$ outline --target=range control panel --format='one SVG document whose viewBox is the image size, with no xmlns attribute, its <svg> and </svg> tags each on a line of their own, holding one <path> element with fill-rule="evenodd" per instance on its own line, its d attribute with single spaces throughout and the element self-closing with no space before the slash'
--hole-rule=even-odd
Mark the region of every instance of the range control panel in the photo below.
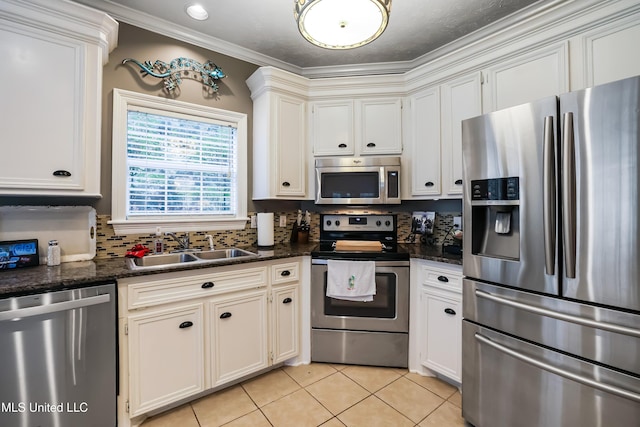
<svg viewBox="0 0 640 427">
<path fill-rule="evenodd" d="M 506 178 L 501 178 L 478 180 L 471 180 L 471 197 L 472 201 L 514 201 L 519 200 L 519 177 L 508 177 Z"/>
<path fill-rule="evenodd" d="M 372 231 L 377 232 L 386 231 L 391 232 L 395 231 L 395 219 L 393 215 L 324 215 L 322 221 L 322 231 L 330 231 L 351 232 L 356 231 L 363 232 Z"/>
</svg>

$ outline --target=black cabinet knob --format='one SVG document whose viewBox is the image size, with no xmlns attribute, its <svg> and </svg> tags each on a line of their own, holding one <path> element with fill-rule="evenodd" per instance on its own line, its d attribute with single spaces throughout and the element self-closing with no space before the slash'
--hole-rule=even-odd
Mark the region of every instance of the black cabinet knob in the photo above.
<svg viewBox="0 0 640 427">
<path fill-rule="evenodd" d="M 215 284 L 212 282 L 207 282 L 203 283 L 201 287 L 204 289 L 210 288 L 214 287 Z"/>
<path fill-rule="evenodd" d="M 424 184 L 426 188 L 427 187 L 433 187 L 434 185 L 434 183 L 430 181 L 429 181 Z"/>
<path fill-rule="evenodd" d="M 455 181 L 454 184 L 457 185 L 462 185 L 463 182 L 462 179 L 459 179 Z"/>
<path fill-rule="evenodd" d="M 69 171 L 63 170 L 57 170 L 53 172 L 53 176 L 62 177 L 69 177 L 72 175 Z"/>
<path fill-rule="evenodd" d="M 449 315 L 456 315 L 456 313 L 453 309 L 449 308 L 445 308 L 447 309 L 444 309 L 444 312 Z"/>
<path fill-rule="evenodd" d="M 445 276 L 438 276 L 438 280 L 442 282 L 448 282 L 448 278 Z"/>
<path fill-rule="evenodd" d="M 347 146 L 347 144 L 343 143 L 342 143 L 337 146 L 340 148 L 346 148 Z"/>
<path fill-rule="evenodd" d="M 183 329 L 188 328 L 192 326 L 193 326 L 193 322 L 189 321 L 184 321 L 186 322 L 182 322 L 179 326 L 179 328 Z"/>
<path fill-rule="evenodd" d="M 282 277 L 283 276 L 290 276 L 291 274 L 292 273 L 288 270 L 285 270 L 280 273 Z"/>
<path fill-rule="evenodd" d="M 225 312 L 220 315 L 220 319 L 224 319 L 229 318 L 233 315 L 229 312 Z"/>
<path fill-rule="evenodd" d="M 288 297 L 283 300 L 283 304 L 288 304 L 292 302 L 292 299 Z"/>
<path fill-rule="evenodd" d="M 289 187 L 291 184 L 288 182 L 286 181 L 282 183 L 282 186 L 287 187 Z"/>
<path fill-rule="evenodd" d="M 372 148 L 376 146 L 376 144 L 372 142 L 371 142 L 366 145 L 366 146 L 370 148 Z"/>
</svg>

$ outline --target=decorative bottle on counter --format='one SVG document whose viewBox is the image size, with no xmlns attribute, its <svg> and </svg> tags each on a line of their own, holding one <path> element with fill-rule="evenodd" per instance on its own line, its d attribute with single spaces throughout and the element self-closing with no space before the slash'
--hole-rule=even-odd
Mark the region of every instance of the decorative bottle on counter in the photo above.
<svg viewBox="0 0 640 427">
<path fill-rule="evenodd" d="M 57 240 L 50 240 L 48 243 L 47 266 L 55 266 L 60 265 L 61 261 L 61 256 L 60 247 Z"/>
</svg>

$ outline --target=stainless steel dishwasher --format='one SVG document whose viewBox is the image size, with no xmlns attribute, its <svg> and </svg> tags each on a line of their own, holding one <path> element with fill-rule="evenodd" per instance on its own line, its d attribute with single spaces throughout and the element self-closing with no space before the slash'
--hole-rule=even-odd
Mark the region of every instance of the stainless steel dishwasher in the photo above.
<svg viewBox="0 0 640 427">
<path fill-rule="evenodd" d="M 112 283 L 90 287 L 6 298 L 0 301 L 0 426 L 35 426 L 60 427 L 77 426 L 116 427 L 117 366 L 116 285 Z"/>
</svg>

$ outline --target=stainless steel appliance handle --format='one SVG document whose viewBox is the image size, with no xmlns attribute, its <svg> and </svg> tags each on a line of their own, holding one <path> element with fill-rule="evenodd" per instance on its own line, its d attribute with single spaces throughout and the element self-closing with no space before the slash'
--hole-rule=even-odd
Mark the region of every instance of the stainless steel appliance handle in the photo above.
<svg viewBox="0 0 640 427">
<path fill-rule="evenodd" d="M 604 392 L 610 393 L 633 401 L 640 402 L 640 394 L 635 393 L 618 387 L 602 383 L 590 378 L 567 371 L 539 360 L 535 359 L 504 346 L 478 333 L 475 333 L 475 339 L 499 351 L 509 355 L 521 361 L 563 377 L 594 388 Z"/>
<path fill-rule="evenodd" d="M 475 290 L 476 297 L 487 299 L 501 304 L 544 316 L 570 322 L 576 324 L 595 328 L 611 332 L 618 333 L 634 337 L 640 338 L 640 329 L 635 329 L 610 323 L 607 323 L 563 313 L 515 301 L 511 299 L 496 295 L 480 290 Z"/>
<path fill-rule="evenodd" d="M 556 174 L 555 151 L 555 141 L 553 121 L 553 116 L 547 116 L 544 120 L 543 161 L 543 213 L 544 235 L 545 265 L 545 271 L 547 275 L 555 275 L 556 243 Z"/>
<path fill-rule="evenodd" d="M 562 166 L 563 170 L 562 175 L 563 241 L 564 250 L 565 256 L 565 274 L 567 278 L 576 278 L 576 178 L 575 155 L 575 144 L 573 120 L 573 113 L 568 112 L 563 115 L 563 155 Z"/>
<path fill-rule="evenodd" d="M 40 315 L 63 311 L 65 311 L 109 302 L 111 298 L 109 294 L 101 295 L 78 299 L 70 300 L 56 303 L 18 309 L 0 312 L 0 321 L 3 321 Z"/>
<path fill-rule="evenodd" d="M 382 261 L 376 260 L 375 263 L 376 267 L 406 267 L 410 266 L 410 261 Z M 312 258 L 312 265 L 327 265 L 328 259 L 322 258 Z M 366 259 L 360 259 L 338 258 L 333 258 L 331 259 L 346 261 L 358 262 L 359 261 L 371 261 Z"/>
</svg>

